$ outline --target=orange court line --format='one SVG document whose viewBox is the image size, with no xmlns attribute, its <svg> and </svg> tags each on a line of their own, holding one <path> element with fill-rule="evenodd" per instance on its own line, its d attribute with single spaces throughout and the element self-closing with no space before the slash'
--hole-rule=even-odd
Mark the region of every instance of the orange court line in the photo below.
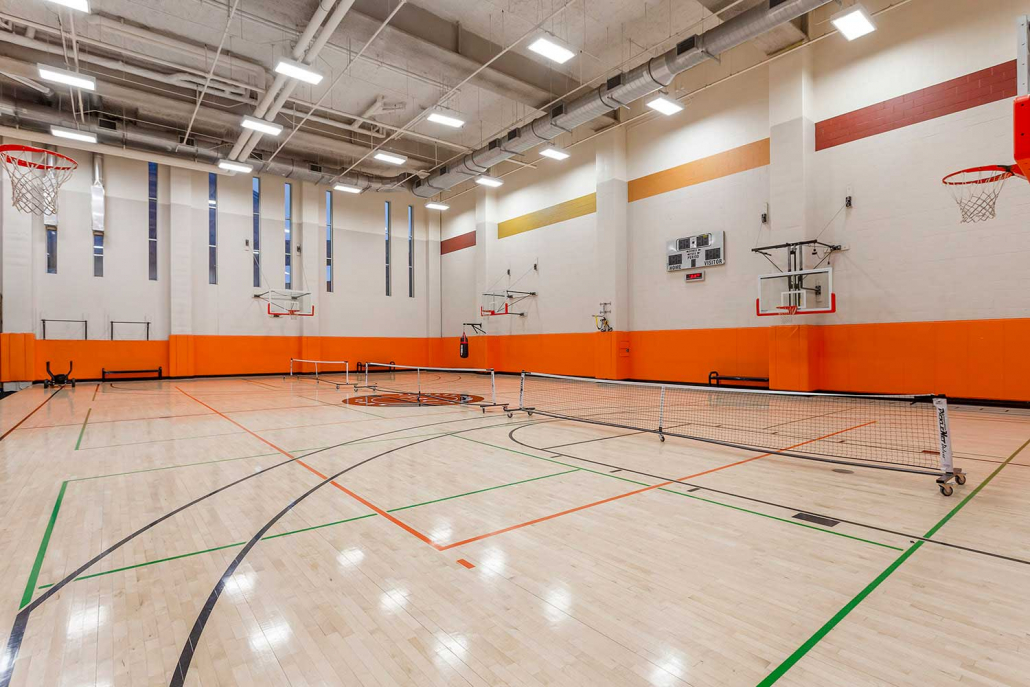
<svg viewBox="0 0 1030 687">
<path fill-rule="evenodd" d="M 439 550 L 442 550 L 426 536 L 401 521 L 357 494 L 339 484 L 335 481 L 330 481 L 332 485 L 375 512 L 419 539 Z M 285 456 L 293 460 L 298 464 L 325 481 L 328 477 L 296 457 L 210 406 L 177 387 L 180 392 L 214 412 Z"/>
<path fill-rule="evenodd" d="M 458 563 L 468 569 L 472 569 L 476 566 L 475 565 L 464 559 L 458 559 L 457 562 Z"/>
<path fill-rule="evenodd" d="M 45 400 L 24 417 L 16 424 L 0 436 L 0 441 L 1 441 L 17 429 L 27 420 L 51 400 L 58 393 L 64 389 L 64 385 L 48 396 Z"/>
<path fill-rule="evenodd" d="M 598 501 L 580 506 L 519 524 L 443 546 L 437 546 L 438 550 L 443 551 L 505 533 L 542 522 L 638 494 L 650 491 L 683 481 L 695 478 L 754 461 L 777 453 L 764 453 L 753 457 L 690 475 L 682 477 L 677 480 L 664 482 Z M 781 449 L 781 451 L 787 451 L 849 431 L 874 424 L 874 420 Z"/>
</svg>

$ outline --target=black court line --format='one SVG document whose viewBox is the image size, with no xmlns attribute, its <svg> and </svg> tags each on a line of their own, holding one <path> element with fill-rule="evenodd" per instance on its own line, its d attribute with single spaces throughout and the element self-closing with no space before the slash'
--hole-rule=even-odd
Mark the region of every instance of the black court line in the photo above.
<svg viewBox="0 0 1030 687">
<path fill-rule="evenodd" d="M 207 623 L 221 595 L 222 591 L 239 566 L 258 542 L 279 520 L 313 493 L 350 471 L 400 450 L 439 439 L 498 426 L 509 426 L 510 422 L 503 422 L 495 425 L 463 429 L 437 436 L 430 437 L 392 448 L 360 461 L 329 476 L 296 498 L 288 504 L 255 533 L 229 565 L 210 593 L 202 609 L 198 615 L 180 654 L 175 671 L 169 683 L 169 687 L 183 687 L 189 669 Z M 530 419 L 529 423 L 536 423 Z"/>
<path fill-rule="evenodd" d="M 325 451 L 374 438 L 422 428 L 477 419 L 482 419 L 481 415 L 429 423 L 366 436 L 319 449 L 306 454 L 285 460 L 226 484 L 202 496 L 172 510 L 133 532 L 95 556 L 58 582 L 18 612 L 12 627 L 4 653 L 0 658 L 0 687 L 9 687 L 20 649 L 24 639 L 29 618 L 33 611 L 90 568 L 127 543 L 173 516 L 232 487 L 280 467 Z"/>
<path fill-rule="evenodd" d="M 715 493 L 798 513 L 802 513 L 876 531 L 956 549 L 1022 564 L 1030 565 L 1029 560 L 928 538 L 921 536 L 825 514 L 744 495 L 645 472 L 531 445 L 518 440 L 514 435 L 516 431 L 528 425 L 513 428 L 508 437 L 515 443 L 529 449 L 548 452 L 560 456 L 610 468 L 617 468 L 624 471 L 662 481 L 680 484 Z M 607 437 L 604 439 L 612 439 L 618 437 Z"/>
</svg>

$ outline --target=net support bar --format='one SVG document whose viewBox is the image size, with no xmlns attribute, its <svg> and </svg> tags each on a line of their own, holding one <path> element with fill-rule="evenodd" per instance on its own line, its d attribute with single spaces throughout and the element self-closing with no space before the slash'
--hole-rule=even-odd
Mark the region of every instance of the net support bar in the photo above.
<svg viewBox="0 0 1030 687">
<path fill-rule="evenodd" d="M 302 364 L 309 364 L 314 365 L 314 376 L 317 384 L 323 381 L 336 385 L 338 387 L 342 384 L 350 384 L 349 367 L 349 361 L 339 361 L 299 359 L 290 358 L 290 377 L 302 374 L 299 370 L 295 372 L 295 362 L 298 368 Z M 342 365 L 344 378 L 342 382 L 336 379 L 323 379 L 323 375 L 331 374 L 334 375 L 339 375 L 342 370 L 332 370 L 326 371 L 324 368 L 329 365 L 336 366 Z M 323 368 L 320 370 L 320 364 Z"/>
</svg>

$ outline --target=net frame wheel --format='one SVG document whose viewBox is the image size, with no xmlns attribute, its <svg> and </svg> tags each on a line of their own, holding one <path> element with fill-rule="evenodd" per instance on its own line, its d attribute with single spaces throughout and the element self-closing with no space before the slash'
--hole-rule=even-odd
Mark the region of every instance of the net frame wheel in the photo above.
<svg viewBox="0 0 1030 687">
<path fill-rule="evenodd" d="M 951 484 L 943 483 L 939 485 L 941 494 L 947 497 L 951 496 L 955 490 Z"/>
<path fill-rule="evenodd" d="M 666 441 L 666 438 L 664 434 L 659 434 L 660 441 L 663 443 Z"/>
<path fill-rule="evenodd" d="M 507 412 L 506 414 L 509 419 L 513 418 L 513 412 Z"/>
<path fill-rule="evenodd" d="M 964 473 L 955 473 L 954 477 L 956 484 L 961 485 L 966 484 L 967 478 Z"/>
</svg>

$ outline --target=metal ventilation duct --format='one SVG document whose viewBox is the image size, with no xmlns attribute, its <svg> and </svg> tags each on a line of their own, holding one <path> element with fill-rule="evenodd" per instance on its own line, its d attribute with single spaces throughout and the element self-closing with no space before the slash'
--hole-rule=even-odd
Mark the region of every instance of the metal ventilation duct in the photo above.
<svg viewBox="0 0 1030 687">
<path fill-rule="evenodd" d="M 667 52 L 627 72 L 609 79 L 606 83 L 568 104 L 559 104 L 543 116 L 467 155 L 460 161 L 442 168 L 433 175 L 416 183 L 413 188 L 414 195 L 427 198 L 485 172 L 491 167 L 616 109 L 670 84 L 676 75 L 759 36 L 777 26 L 797 18 L 834 0 L 767 0 L 753 8 L 704 33 L 686 39 Z"/>
</svg>

